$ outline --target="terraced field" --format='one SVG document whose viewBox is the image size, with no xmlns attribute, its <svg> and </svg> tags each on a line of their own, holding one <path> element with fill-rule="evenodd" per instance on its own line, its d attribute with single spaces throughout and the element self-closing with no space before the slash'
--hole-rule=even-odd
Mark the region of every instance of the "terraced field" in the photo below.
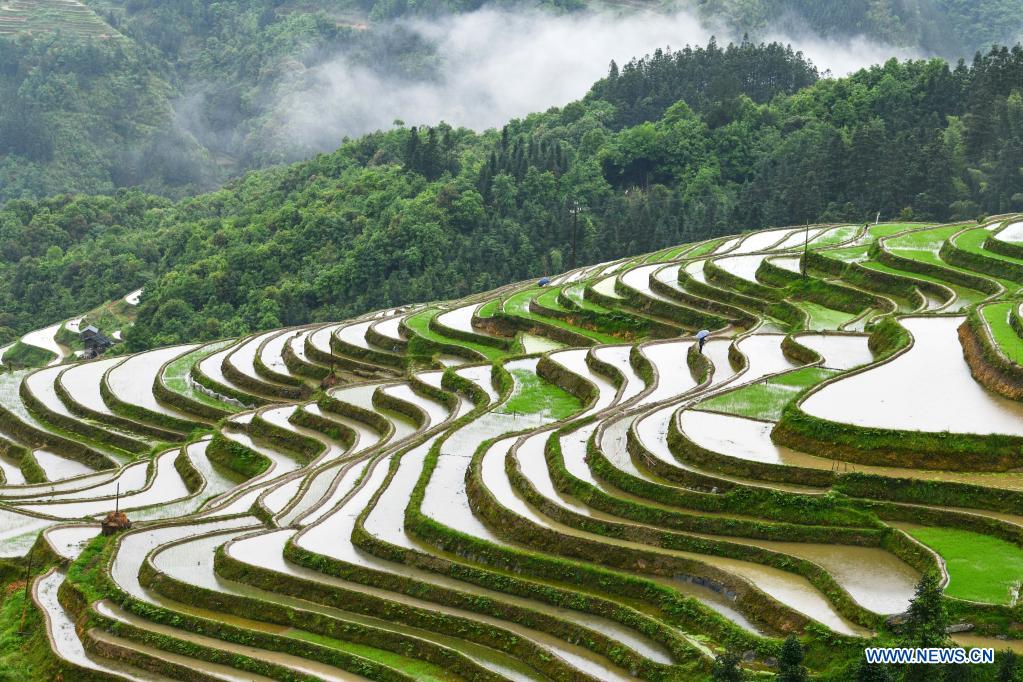
<svg viewBox="0 0 1023 682">
<path fill-rule="evenodd" d="M 465 299 L 378 311 L 353 319 L 76 363 L 50 326 L 21 340 L 42 350 L 36 368 L 0 373 L 0 554 L 16 572 L 31 573 L 32 622 L 46 630 L 46 676 L 152 680 L 708 680 L 715 657 L 730 650 L 750 672 L 775 673 L 784 637 L 797 635 L 812 673 L 849 680 L 865 646 L 900 641 L 900 623 L 923 573 L 937 573 L 961 641 L 1000 649 L 1022 643 L 1017 601 L 1023 558 L 1023 333 L 1014 258 L 988 251 L 988 236 L 1021 219 L 1008 215 L 981 226 L 827 225 L 773 230 L 689 245 L 563 273 L 544 288 L 527 281 Z M 126 513 L 132 527 L 101 535 L 100 522 L 115 508 Z M 702 351 L 695 339 L 699 329 L 711 332 Z"/>
<path fill-rule="evenodd" d="M 34 35 L 55 33 L 74 38 L 103 39 L 118 38 L 122 36 L 88 7 L 77 0 L 1 0 L 0 5 L 0 35 L 30 34 Z"/>
</svg>

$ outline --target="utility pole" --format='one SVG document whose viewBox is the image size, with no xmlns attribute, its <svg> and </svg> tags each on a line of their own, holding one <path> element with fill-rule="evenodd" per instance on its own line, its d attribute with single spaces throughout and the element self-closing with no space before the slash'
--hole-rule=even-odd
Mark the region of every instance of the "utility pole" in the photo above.
<svg viewBox="0 0 1023 682">
<path fill-rule="evenodd" d="M 119 483 L 118 481 L 116 485 L 115 498 L 115 514 L 119 512 Z"/>
<path fill-rule="evenodd" d="M 805 224 L 804 249 L 803 257 L 801 261 L 801 272 L 803 278 L 807 278 L 807 259 L 809 236 L 809 225 L 807 220 Z"/>
<path fill-rule="evenodd" d="M 571 251 L 571 257 L 570 270 L 576 268 L 577 231 L 578 214 L 579 210 L 579 203 L 573 199 L 570 211 L 572 215 L 572 228 Z"/>
<path fill-rule="evenodd" d="M 32 572 L 32 563 L 33 555 L 30 550 L 27 557 L 27 565 L 25 577 L 25 592 L 22 616 L 19 632 L 25 634 L 25 623 L 27 615 L 27 611 L 30 598 L 30 587 L 32 582 L 31 578 Z"/>
</svg>

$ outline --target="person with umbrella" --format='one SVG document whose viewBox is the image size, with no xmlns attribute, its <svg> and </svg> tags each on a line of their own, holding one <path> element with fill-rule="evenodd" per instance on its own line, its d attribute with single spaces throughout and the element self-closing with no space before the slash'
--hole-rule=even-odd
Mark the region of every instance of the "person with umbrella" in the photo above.
<svg viewBox="0 0 1023 682">
<path fill-rule="evenodd" d="M 696 337 L 698 341 L 699 345 L 699 352 L 702 354 L 705 343 L 711 332 L 708 330 L 704 329 L 697 332 Z"/>
</svg>

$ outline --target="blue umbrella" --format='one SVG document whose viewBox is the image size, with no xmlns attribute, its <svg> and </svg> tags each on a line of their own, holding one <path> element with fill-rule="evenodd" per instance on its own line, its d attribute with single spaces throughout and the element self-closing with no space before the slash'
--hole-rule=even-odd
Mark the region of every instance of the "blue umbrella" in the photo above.
<svg viewBox="0 0 1023 682">
<path fill-rule="evenodd" d="M 538 286 L 543 287 L 549 285 L 551 281 L 549 277 L 542 277 L 538 282 Z"/>
<path fill-rule="evenodd" d="M 696 335 L 697 340 L 701 340 L 706 338 L 707 337 L 711 334 L 711 332 L 705 329 L 704 330 L 700 330 Z"/>
</svg>

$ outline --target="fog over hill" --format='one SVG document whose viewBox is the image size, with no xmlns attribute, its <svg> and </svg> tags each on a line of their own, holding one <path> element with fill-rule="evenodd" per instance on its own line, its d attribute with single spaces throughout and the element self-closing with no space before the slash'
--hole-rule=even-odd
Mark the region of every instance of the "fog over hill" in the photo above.
<svg viewBox="0 0 1023 682">
<path fill-rule="evenodd" d="M 380 29 L 386 33 L 411 35 L 431 48 L 431 67 L 426 77 L 413 78 L 387 63 L 367 64 L 344 52 L 298 74 L 279 96 L 274 116 L 282 142 L 293 141 L 300 150 L 332 150 L 341 138 L 388 128 L 395 119 L 417 125 L 443 122 L 480 130 L 501 125 L 510 119 L 573 101 L 584 95 L 593 82 L 605 75 L 611 59 L 620 64 L 662 48 L 704 45 L 714 37 L 722 45 L 743 39 L 725 26 L 711 24 L 682 9 L 667 13 L 640 11 L 626 14 L 597 11 L 563 14 L 534 9 L 516 10 L 487 7 L 473 12 L 434 19 L 402 19 Z M 920 51 L 883 44 L 862 36 L 826 40 L 808 31 L 788 34 L 770 29 L 763 39 L 790 44 L 805 54 L 822 70 L 839 76 L 893 57 L 901 59 L 922 56 Z"/>
<path fill-rule="evenodd" d="M 846 0 L 681 0 L 677 5 L 631 0 L 431 0 L 226 0 L 175 4 L 161 0 L 37 0 L 10 4 L 0 22 L 0 199 L 35 198 L 64 192 L 107 193 L 128 185 L 176 198 L 213 189 L 245 171 L 308 158 L 313 153 L 336 149 L 343 138 L 390 127 L 395 119 L 420 124 L 450 123 L 479 130 L 580 98 L 614 59 L 621 64 L 661 49 L 707 44 L 712 35 L 722 47 L 748 34 L 753 42 L 780 40 L 805 53 L 823 71 L 838 75 L 891 58 L 940 56 L 953 60 L 1018 40 L 1023 23 L 1023 0 Z M 94 38 L 113 30 L 118 40 Z"/>
</svg>

